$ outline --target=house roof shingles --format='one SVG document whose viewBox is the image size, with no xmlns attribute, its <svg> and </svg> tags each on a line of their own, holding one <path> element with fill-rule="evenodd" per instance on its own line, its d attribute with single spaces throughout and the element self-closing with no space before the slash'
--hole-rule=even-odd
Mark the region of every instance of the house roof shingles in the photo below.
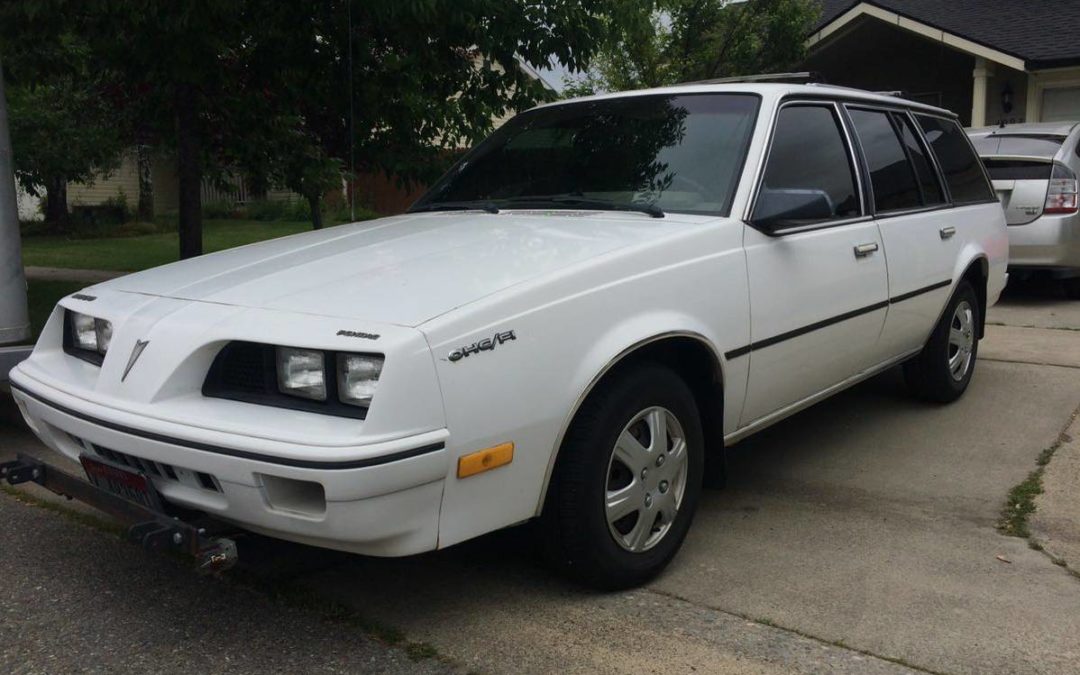
<svg viewBox="0 0 1080 675">
<path fill-rule="evenodd" d="M 1077 27 L 1080 23 L 1080 0 L 874 0 L 820 0 L 823 10 L 815 32 L 855 6 L 863 2 L 1025 60 L 1028 69 L 1080 64 L 1080 40 L 1077 36 Z"/>
</svg>

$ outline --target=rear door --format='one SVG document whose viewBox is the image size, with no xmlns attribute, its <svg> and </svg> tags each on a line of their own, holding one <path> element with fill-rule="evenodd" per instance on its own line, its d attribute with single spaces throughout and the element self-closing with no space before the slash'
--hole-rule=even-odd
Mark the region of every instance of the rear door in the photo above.
<svg viewBox="0 0 1080 675">
<path fill-rule="evenodd" d="M 747 395 L 741 420 L 743 426 L 812 396 L 866 369 L 873 361 L 887 306 L 887 273 L 878 228 L 865 211 L 854 155 L 838 104 L 819 102 L 786 102 L 777 113 L 770 147 L 744 239 L 748 268 L 751 311 L 751 344 L 728 357 L 750 357 Z"/>
<path fill-rule="evenodd" d="M 887 114 L 894 134 L 891 138 L 883 131 L 884 123 L 868 114 L 857 116 L 852 112 L 855 121 L 869 165 L 875 165 L 874 156 L 882 156 L 886 146 L 894 147 L 898 139 L 905 158 L 897 161 L 918 184 L 918 196 L 900 203 L 875 204 L 875 214 L 884 242 L 889 268 L 889 310 L 882 337 L 883 355 L 899 356 L 921 348 L 947 302 L 962 245 L 976 236 L 985 205 L 995 200 L 984 170 L 965 133 L 955 120 L 930 115 L 896 111 Z M 886 176 L 871 177 L 875 194 Z M 871 129 L 878 129 L 878 142 L 870 141 Z"/>
</svg>

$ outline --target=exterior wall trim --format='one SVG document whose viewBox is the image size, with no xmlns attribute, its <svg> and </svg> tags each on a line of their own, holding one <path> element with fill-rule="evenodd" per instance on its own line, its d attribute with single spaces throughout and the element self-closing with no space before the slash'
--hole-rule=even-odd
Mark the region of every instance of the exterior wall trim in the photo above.
<svg viewBox="0 0 1080 675">
<path fill-rule="evenodd" d="M 808 49 L 813 49 L 829 37 L 860 17 L 869 16 L 961 51 L 1020 71 L 1026 71 L 1026 60 L 980 44 L 962 37 L 881 8 L 867 2 L 862 2 L 824 26 L 808 38 L 806 42 Z"/>
</svg>

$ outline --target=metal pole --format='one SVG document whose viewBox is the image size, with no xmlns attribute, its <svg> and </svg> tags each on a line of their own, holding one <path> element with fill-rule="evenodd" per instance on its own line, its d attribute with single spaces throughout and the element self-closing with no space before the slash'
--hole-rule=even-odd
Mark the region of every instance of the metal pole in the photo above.
<svg viewBox="0 0 1080 675">
<path fill-rule="evenodd" d="M 0 346 L 26 340 L 30 337 L 27 297 L 27 288 L 22 265 L 20 234 L 6 100 L 3 87 L 2 66 L 0 64 Z"/>
</svg>

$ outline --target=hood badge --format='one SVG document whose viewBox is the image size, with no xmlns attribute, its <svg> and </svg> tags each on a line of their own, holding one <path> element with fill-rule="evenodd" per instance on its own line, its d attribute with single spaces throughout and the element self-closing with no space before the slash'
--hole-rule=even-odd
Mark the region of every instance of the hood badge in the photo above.
<svg viewBox="0 0 1080 675">
<path fill-rule="evenodd" d="M 340 330 L 335 334 L 339 336 L 376 340 L 380 338 L 380 335 L 371 333 L 349 330 Z"/>
<path fill-rule="evenodd" d="M 493 350 L 499 345 L 516 339 L 515 331 L 511 330 L 495 333 L 491 338 L 487 338 L 455 350 L 448 354 L 448 360 L 453 363 L 471 355 Z"/>
<path fill-rule="evenodd" d="M 122 383 L 140 357 L 149 342 L 150 341 L 137 340 L 121 378 Z"/>
</svg>

